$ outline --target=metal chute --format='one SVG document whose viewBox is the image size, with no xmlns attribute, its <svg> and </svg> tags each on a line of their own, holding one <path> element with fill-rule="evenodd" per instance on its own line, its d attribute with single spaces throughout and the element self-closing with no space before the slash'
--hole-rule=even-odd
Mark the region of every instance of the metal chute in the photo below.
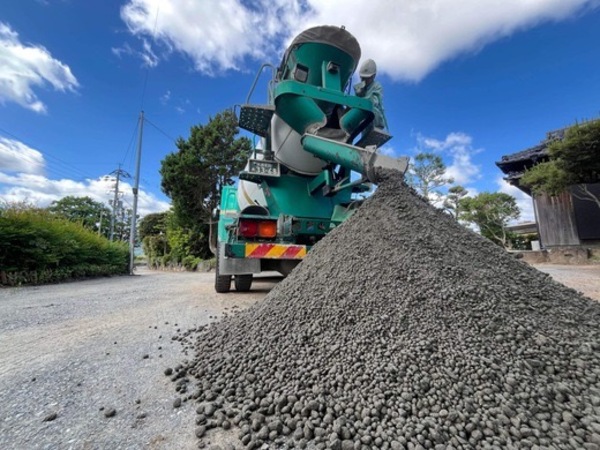
<svg viewBox="0 0 600 450">
<path fill-rule="evenodd" d="M 379 181 L 378 170 L 395 170 L 404 175 L 408 167 L 409 159 L 405 157 L 397 158 L 392 158 L 377 152 L 374 148 L 364 148 L 313 135 L 305 134 L 301 141 L 304 149 L 321 159 L 331 162 L 355 171 L 367 177 L 369 181 L 376 183 Z"/>
</svg>

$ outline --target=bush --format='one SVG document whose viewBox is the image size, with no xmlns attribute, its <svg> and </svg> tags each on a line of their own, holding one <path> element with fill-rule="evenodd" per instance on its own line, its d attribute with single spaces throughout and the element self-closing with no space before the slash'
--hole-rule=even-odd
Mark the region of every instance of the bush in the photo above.
<svg viewBox="0 0 600 450">
<path fill-rule="evenodd" d="M 146 216 L 140 223 L 140 234 L 144 251 L 147 258 L 148 267 L 155 269 L 165 269 L 169 268 L 176 269 L 197 270 L 197 266 L 203 258 L 212 256 L 204 248 L 205 234 L 203 230 L 208 228 L 203 224 L 199 224 L 195 229 L 188 229 L 181 226 L 172 212 L 168 212 Z"/>
<path fill-rule="evenodd" d="M 37 208 L 5 207 L 0 210 L 0 272 L 3 272 L 1 284 L 9 284 L 46 283 L 81 277 L 123 274 L 128 272 L 128 249 L 126 244 L 119 242 L 111 242 L 78 224 L 56 216 Z"/>
<path fill-rule="evenodd" d="M 169 254 L 170 247 L 169 246 L 165 235 L 148 235 L 143 238 L 142 243 L 143 249 L 148 261 L 148 266 L 152 268 L 157 268 L 164 263 L 165 256 Z"/>
<path fill-rule="evenodd" d="M 197 269 L 198 265 L 201 261 L 201 259 L 190 255 L 191 256 L 185 256 L 182 261 L 182 264 L 186 270 L 190 271 L 194 271 Z"/>
<path fill-rule="evenodd" d="M 519 235 L 514 235 L 511 239 L 511 246 L 513 250 L 531 250 L 532 248 L 531 241 L 539 239 L 538 234 L 536 233 L 531 233 L 527 234 Z"/>
</svg>

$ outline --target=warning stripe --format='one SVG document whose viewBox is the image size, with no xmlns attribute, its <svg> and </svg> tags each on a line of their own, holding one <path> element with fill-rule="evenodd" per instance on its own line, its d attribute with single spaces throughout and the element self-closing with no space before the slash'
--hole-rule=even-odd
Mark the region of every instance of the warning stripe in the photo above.
<svg viewBox="0 0 600 450">
<path fill-rule="evenodd" d="M 245 244 L 245 257 L 250 258 L 281 259 L 302 259 L 306 254 L 306 247 L 301 245 L 260 244 L 250 243 Z"/>
<path fill-rule="evenodd" d="M 304 246 L 289 246 L 282 255 L 281 258 L 288 259 L 296 258 L 298 259 L 303 258 L 306 254 L 306 250 Z"/>
</svg>

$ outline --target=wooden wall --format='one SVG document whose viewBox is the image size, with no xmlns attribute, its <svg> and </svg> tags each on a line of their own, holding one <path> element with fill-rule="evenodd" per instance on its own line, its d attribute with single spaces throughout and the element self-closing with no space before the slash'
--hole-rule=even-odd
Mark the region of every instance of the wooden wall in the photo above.
<svg viewBox="0 0 600 450">
<path fill-rule="evenodd" d="M 600 240 L 600 208 L 595 202 L 588 200 L 583 200 L 581 192 L 575 185 L 571 189 L 574 210 L 574 214 L 577 225 L 578 236 L 582 243 L 587 243 L 590 241 Z M 595 197 L 600 198 L 600 182 L 593 184 L 586 184 L 587 188 Z"/>
<path fill-rule="evenodd" d="M 570 193 L 566 192 L 558 196 L 538 195 L 534 196 L 534 207 L 535 207 L 541 242 L 544 247 L 561 246 L 580 245 L 575 218 L 573 203 Z"/>
</svg>

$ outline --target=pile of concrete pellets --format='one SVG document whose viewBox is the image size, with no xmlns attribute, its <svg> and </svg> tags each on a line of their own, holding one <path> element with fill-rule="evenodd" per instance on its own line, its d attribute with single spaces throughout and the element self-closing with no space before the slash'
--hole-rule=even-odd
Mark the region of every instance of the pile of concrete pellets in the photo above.
<svg viewBox="0 0 600 450">
<path fill-rule="evenodd" d="M 181 337 L 188 359 L 171 375 L 183 400 L 196 402 L 196 433 L 201 448 L 349 449 L 600 449 L 600 304 L 556 282 L 428 204 L 404 184 L 398 173 L 386 173 L 376 192 L 350 218 L 320 241 L 293 273 L 276 286 L 261 303 L 210 325 L 190 330 Z"/>
</svg>

